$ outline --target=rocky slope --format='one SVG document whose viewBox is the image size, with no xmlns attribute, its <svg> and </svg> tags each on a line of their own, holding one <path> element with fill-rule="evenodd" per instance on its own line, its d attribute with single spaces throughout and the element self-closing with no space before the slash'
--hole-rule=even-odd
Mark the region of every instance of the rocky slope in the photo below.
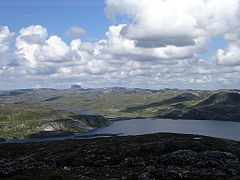
<svg viewBox="0 0 240 180">
<path fill-rule="evenodd" d="M 116 137 L 80 140 L 71 140 L 50 142 L 38 143 L 14 144 L 0 144 L 0 177 L 8 179 L 81 179 L 88 180 L 92 179 L 107 180 L 120 180 L 124 179 L 135 180 L 172 179 L 178 179 L 231 180 L 235 180 L 240 179 L 240 142 L 195 135 L 174 134 L 166 133 L 136 136 Z"/>
<path fill-rule="evenodd" d="M 97 115 L 80 115 L 72 113 L 67 111 L 61 110 L 55 110 L 47 106 L 36 105 L 28 104 L 18 104 L 0 103 L 0 141 L 5 139 L 8 140 L 26 138 L 31 137 L 39 137 L 60 136 L 87 131 L 107 125 L 108 121 L 103 116 Z"/>
<path fill-rule="evenodd" d="M 39 128 L 40 131 L 29 135 L 28 138 L 35 138 L 42 137 L 40 138 L 49 137 L 64 136 L 72 134 L 77 133 L 83 132 L 106 126 L 111 122 L 107 120 L 107 119 L 100 115 L 93 115 L 95 116 L 87 115 L 79 115 L 75 114 L 77 115 L 71 115 L 71 118 L 52 121 L 50 121 L 44 124 L 40 127 Z"/>
</svg>

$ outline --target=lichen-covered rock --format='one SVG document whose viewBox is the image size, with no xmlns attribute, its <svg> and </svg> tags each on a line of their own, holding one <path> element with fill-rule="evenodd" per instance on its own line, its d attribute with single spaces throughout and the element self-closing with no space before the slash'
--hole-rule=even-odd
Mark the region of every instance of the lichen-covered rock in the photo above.
<svg viewBox="0 0 240 180">
<path fill-rule="evenodd" d="M 159 172 L 156 176 L 167 177 L 175 177 L 173 178 L 182 177 L 187 177 L 191 175 L 204 176 L 210 175 L 215 176 L 238 175 L 240 168 L 240 163 L 238 159 L 234 154 L 226 152 L 215 151 L 195 152 L 191 150 L 179 150 L 174 152 L 166 154 L 160 157 L 159 162 Z"/>
<path fill-rule="evenodd" d="M 175 164 L 176 165 L 194 164 L 195 162 L 199 160 L 200 155 L 197 153 L 193 151 L 189 150 L 179 150 L 162 156 L 160 157 L 159 163 L 167 165 Z"/>
<path fill-rule="evenodd" d="M 194 139 L 200 136 L 178 134 L 161 133 L 149 135 L 115 137 L 78 140 L 70 140 L 34 143 L 4 144 L 0 144 L 0 178 L 13 179 L 37 179 L 36 175 L 42 179 L 87 179 L 91 180 L 93 179 L 100 180 L 104 179 L 141 180 L 156 180 L 161 179 L 165 180 L 180 179 L 198 180 L 202 179 L 207 180 L 235 180 L 240 179 L 240 165 L 239 161 L 240 155 L 240 142 L 201 136 L 201 141 Z"/>
</svg>

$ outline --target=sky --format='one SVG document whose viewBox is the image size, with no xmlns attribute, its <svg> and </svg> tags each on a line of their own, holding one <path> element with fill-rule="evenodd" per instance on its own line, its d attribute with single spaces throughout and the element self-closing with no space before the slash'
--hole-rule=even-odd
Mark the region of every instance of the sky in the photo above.
<svg viewBox="0 0 240 180">
<path fill-rule="evenodd" d="M 77 84 L 87 88 L 116 86 L 157 89 L 168 88 L 195 89 L 239 89 L 240 81 L 240 0 L 113 0 L 4 0 L 0 0 L 0 89 L 39 88 L 43 87 L 60 88 L 67 88 L 73 84 Z"/>
</svg>

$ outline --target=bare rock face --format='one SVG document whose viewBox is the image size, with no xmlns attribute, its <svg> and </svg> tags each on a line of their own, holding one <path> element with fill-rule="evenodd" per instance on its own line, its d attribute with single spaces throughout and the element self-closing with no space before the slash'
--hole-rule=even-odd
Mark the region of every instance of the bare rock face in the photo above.
<svg viewBox="0 0 240 180">
<path fill-rule="evenodd" d="M 107 119 L 100 115 L 74 115 L 73 119 L 67 119 L 57 120 L 45 123 L 38 129 L 42 130 L 38 133 L 29 135 L 29 138 L 51 137 L 52 137 L 69 135 L 75 133 L 83 132 L 91 130 L 105 126 L 109 124 L 109 122 Z"/>
<path fill-rule="evenodd" d="M 78 131 L 76 130 L 81 131 L 85 131 L 93 129 L 93 127 L 89 126 L 86 122 L 78 120 L 60 120 L 58 121 L 50 122 L 46 124 L 44 124 L 42 128 L 45 130 L 43 131 L 48 131 L 65 130 L 72 129 Z"/>
</svg>

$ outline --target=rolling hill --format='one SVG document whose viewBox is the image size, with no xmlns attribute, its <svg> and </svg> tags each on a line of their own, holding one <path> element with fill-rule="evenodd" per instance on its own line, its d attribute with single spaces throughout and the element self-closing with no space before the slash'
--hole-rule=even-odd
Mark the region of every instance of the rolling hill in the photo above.
<svg viewBox="0 0 240 180">
<path fill-rule="evenodd" d="M 119 119 L 126 118 L 140 118 L 155 117 L 160 118 L 183 119 L 215 120 L 236 121 L 240 121 L 240 95 L 238 90 L 220 90 L 214 91 L 169 89 L 153 90 L 136 88 L 136 89 L 117 87 L 90 89 L 86 89 L 78 87 L 71 88 L 59 90 L 46 88 L 40 89 L 28 89 L 5 91 L 0 91 L 0 113 L 0 127 L 3 131 L 1 136 L 11 134 L 11 137 L 24 137 L 35 134 L 36 136 L 41 134 L 41 129 L 49 129 L 49 127 L 56 127 L 57 130 L 67 132 L 77 132 L 89 129 L 86 127 L 97 127 L 105 125 L 105 121 L 102 123 L 103 118 L 96 121 L 96 126 L 88 124 L 83 117 L 76 119 L 82 121 L 79 123 L 75 123 L 76 118 L 70 113 L 60 109 L 72 109 L 89 111 L 91 113 L 100 114 L 108 118 L 115 118 Z M 82 127 L 78 130 L 77 126 Z"/>
</svg>

